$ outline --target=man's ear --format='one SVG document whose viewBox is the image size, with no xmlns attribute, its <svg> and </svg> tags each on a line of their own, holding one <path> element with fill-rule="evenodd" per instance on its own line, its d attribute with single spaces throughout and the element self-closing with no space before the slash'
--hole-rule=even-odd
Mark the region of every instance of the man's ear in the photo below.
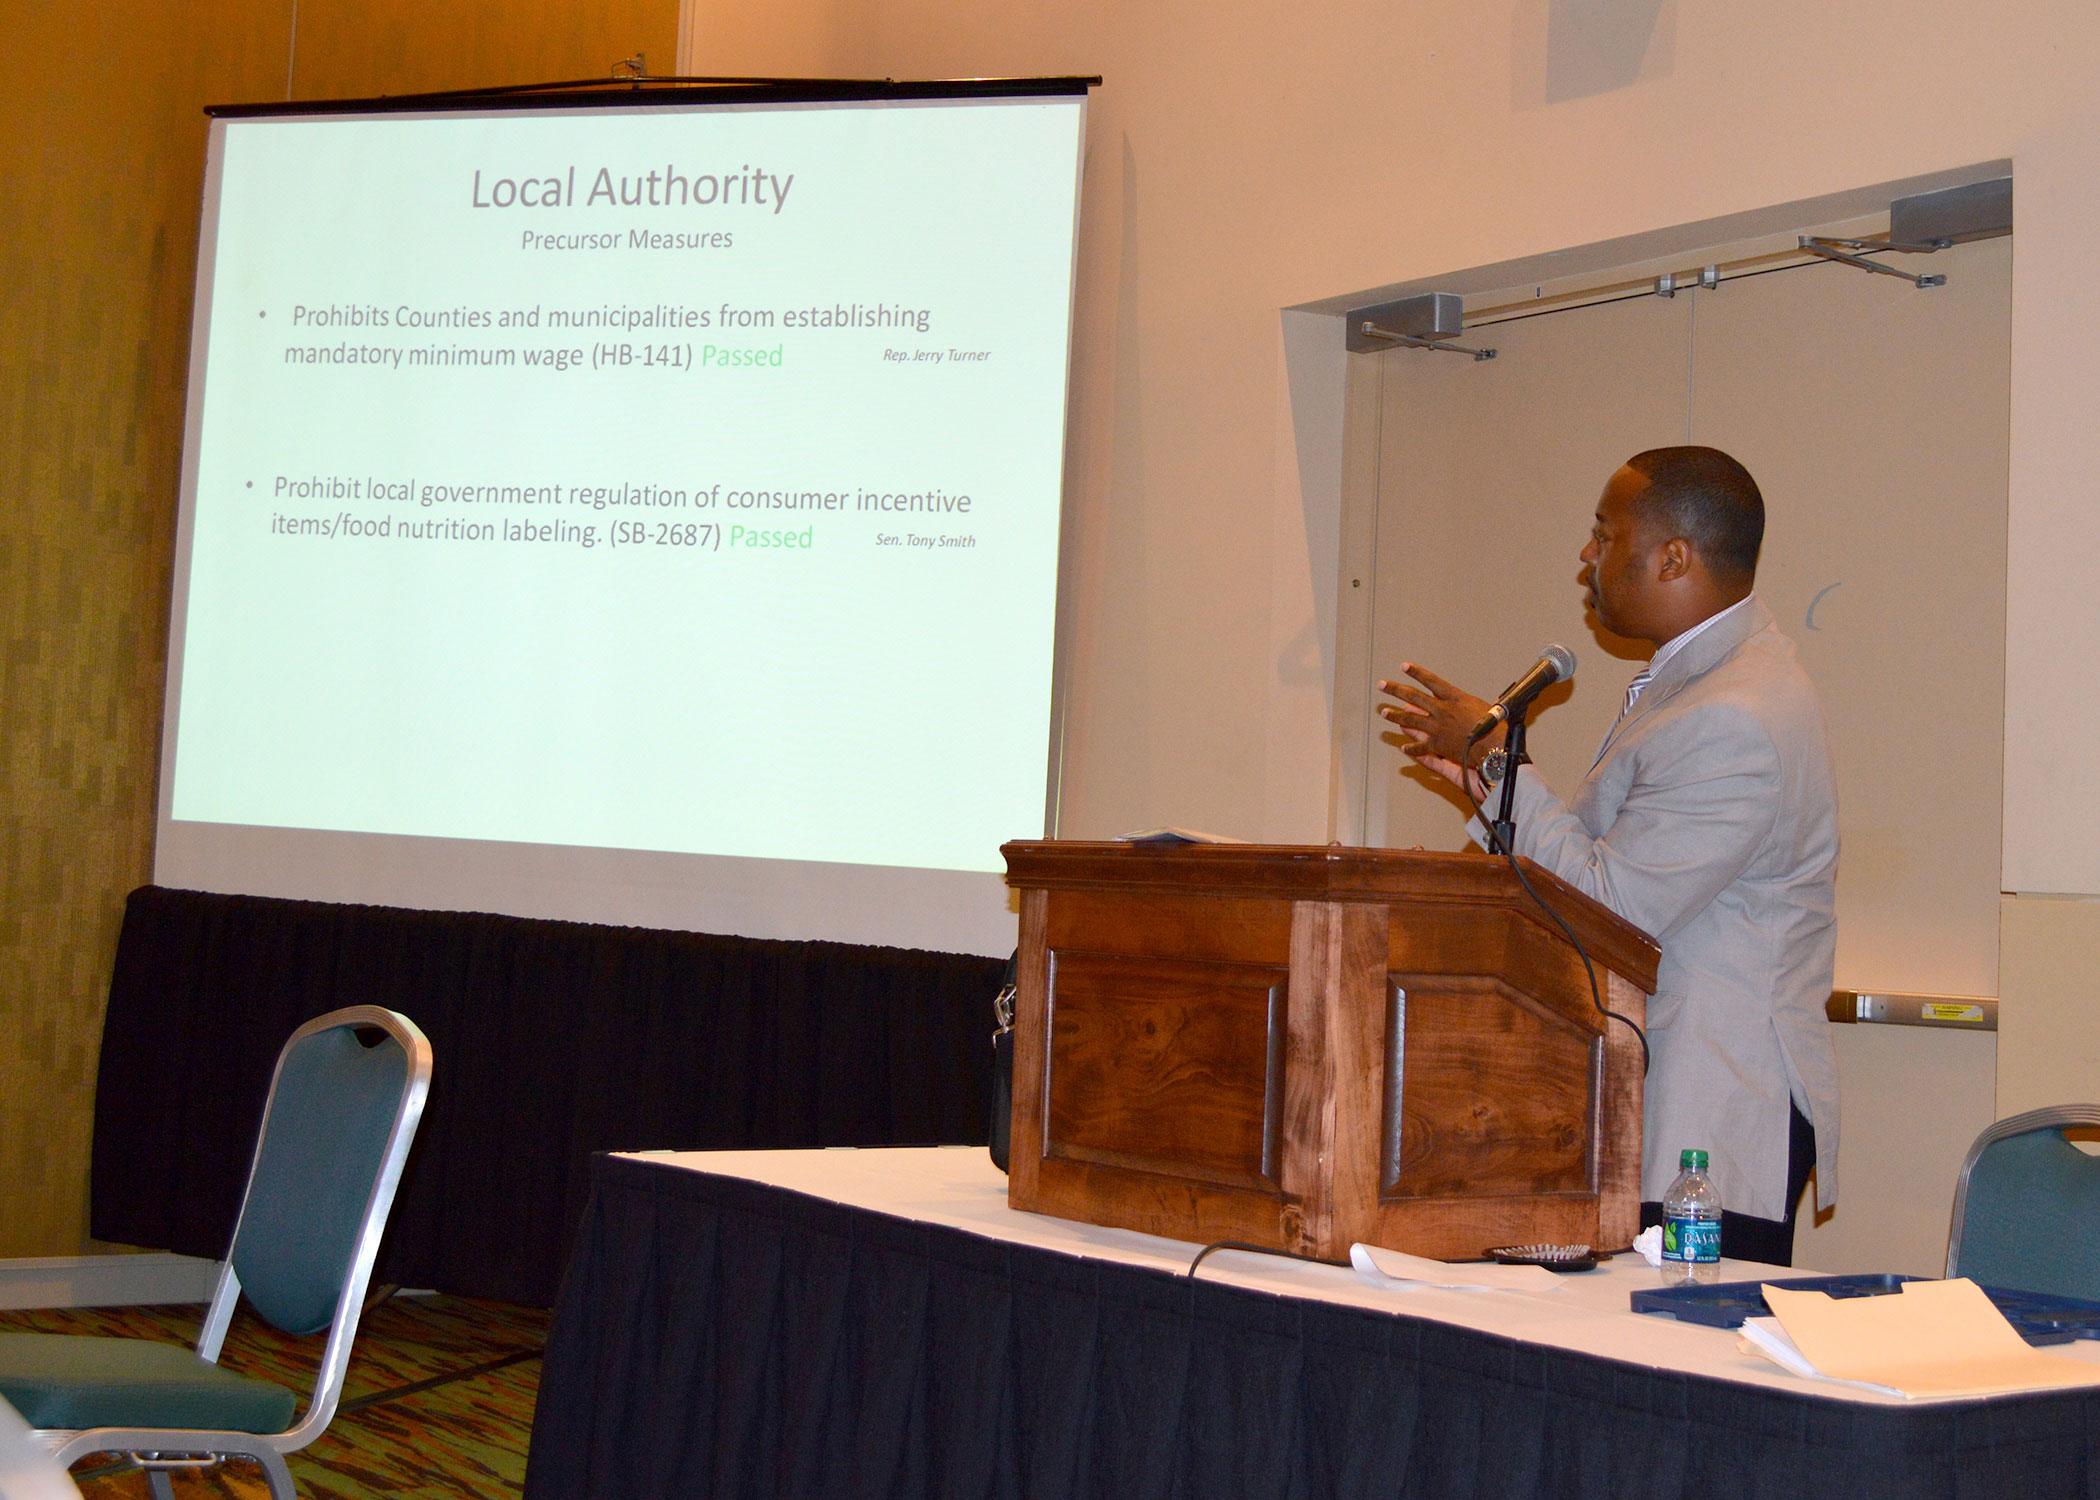
<svg viewBox="0 0 2100 1500">
<path fill-rule="evenodd" d="M 1678 537 L 1666 541 L 1660 550 L 1658 581 L 1671 582 L 1687 576 L 1692 569 L 1693 553 L 1688 539 Z"/>
</svg>

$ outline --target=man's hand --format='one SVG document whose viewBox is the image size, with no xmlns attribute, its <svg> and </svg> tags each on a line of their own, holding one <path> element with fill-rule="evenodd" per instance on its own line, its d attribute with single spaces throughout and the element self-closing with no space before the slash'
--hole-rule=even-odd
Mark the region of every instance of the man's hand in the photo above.
<svg viewBox="0 0 2100 1500">
<path fill-rule="evenodd" d="M 1489 701 L 1468 694 L 1417 663 L 1402 662 L 1403 670 L 1415 683 L 1382 679 L 1378 690 L 1399 701 L 1379 705 L 1378 711 L 1408 740 L 1402 750 L 1426 768 L 1458 785 L 1468 748 L 1467 736 L 1492 705 Z M 1503 739 L 1500 727 L 1471 747 L 1474 760 Z"/>
</svg>

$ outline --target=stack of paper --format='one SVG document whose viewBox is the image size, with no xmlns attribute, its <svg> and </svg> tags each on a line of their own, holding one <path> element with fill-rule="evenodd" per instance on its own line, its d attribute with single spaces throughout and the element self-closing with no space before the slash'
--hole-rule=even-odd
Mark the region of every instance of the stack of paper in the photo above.
<svg viewBox="0 0 2100 1500">
<path fill-rule="evenodd" d="M 1774 1316 L 1749 1318 L 1742 1328 L 1743 1345 L 1798 1374 L 1909 1398 L 1971 1396 L 2100 1384 L 2100 1366 L 2030 1347 L 1972 1280 L 1906 1281 L 1896 1294 L 1836 1299 L 1823 1292 L 1763 1286 L 1763 1295 Z"/>
<path fill-rule="evenodd" d="M 1394 1289 L 1559 1291 L 1563 1278 L 1540 1266 L 1490 1264 L 1455 1265 L 1358 1242 L 1351 1248 L 1351 1263 L 1361 1277 L 1374 1285 Z"/>
<path fill-rule="evenodd" d="M 1242 845 L 1248 842 L 1243 839 L 1176 826 L 1164 826 L 1118 835 L 1116 841 L 1139 845 Z"/>
</svg>

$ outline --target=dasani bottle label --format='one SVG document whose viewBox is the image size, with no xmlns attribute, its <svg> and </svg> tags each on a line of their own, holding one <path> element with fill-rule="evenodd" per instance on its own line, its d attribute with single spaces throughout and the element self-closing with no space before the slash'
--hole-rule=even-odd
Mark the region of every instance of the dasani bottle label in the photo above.
<svg viewBox="0 0 2100 1500">
<path fill-rule="evenodd" d="M 1718 1220 L 1686 1216 L 1670 1218 L 1664 1221 L 1662 1253 L 1665 1260 L 1702 1264 L 1718 1262 L 1720 1256 L 1720 1224 Z"/>
</svg>

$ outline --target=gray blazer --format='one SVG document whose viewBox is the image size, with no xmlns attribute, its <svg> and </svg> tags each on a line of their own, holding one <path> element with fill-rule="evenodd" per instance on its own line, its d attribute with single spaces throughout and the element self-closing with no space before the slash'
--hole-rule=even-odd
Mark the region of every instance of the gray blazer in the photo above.
<svg viewBox="0 0 2100 1500">
<path fill-rule="evenodd" d="M 1526 855 L 1658 938 L 1662 957 L 1646 1028 L 1653 1057 L 1646 1092 L 1642 1197 L 1658 1201 L 1675 1175 L 1681 1148 L 1705 1147 L 1725 1207 L 1767 1219 L 1783 1218 L 1790 1098 L 1816 1127 L 1818 1204 L 1835 1202 L 1839 1083 L 1826 1009 L 1834 967 L 1834 887 L 1838 848 L 1836 792 L 1820 709 L 1793 645 L 1754 596 L 1741 611 L 1711 626 L 1669 659 L 1608 739 L 1595 766 L 1566 805 L 1528 767 L 1518 772 L 1516 845 Z"/>
</svg>

